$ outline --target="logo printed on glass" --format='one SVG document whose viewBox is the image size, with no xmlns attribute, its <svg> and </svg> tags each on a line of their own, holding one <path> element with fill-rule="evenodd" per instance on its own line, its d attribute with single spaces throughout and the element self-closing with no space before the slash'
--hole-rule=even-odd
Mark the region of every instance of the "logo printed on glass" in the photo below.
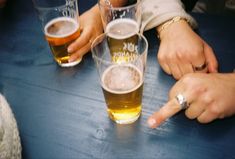
<svg viewBox="0 0 235 159">
<path fill-rule="evenodd" d="M 118 62 L 126 62 L 135 60 L 137 56 L 138 50 L 138 46 L 131 42 L 123 42 L 123 46 L 122 50 L 114 52 L 113 53 L 113 61 Z"/>
<path fill-rule="evenodd" d="M 62 10 L 58 9 L 60 10 L 58 11 L 62 11 L 63 16 L 69 17 L 73 18 L 76 17 L 76 13 L 77 14 L 75 10 L 74 9 L 76 4 L 76 0 L 66 0 L 66 7 L 61 9 Z"/>
</svg>

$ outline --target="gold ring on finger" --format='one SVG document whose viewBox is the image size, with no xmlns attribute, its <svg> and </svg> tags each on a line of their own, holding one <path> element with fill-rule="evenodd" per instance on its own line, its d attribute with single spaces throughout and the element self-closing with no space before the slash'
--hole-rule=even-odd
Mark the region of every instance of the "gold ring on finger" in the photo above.
<svg viewBox="0 0 235 159">
<path fill-rule="evenodd" d="M 194 68 L 194 71 L 200 71 L 204 70 L 207 66 L 207 63 L 205 62 L 201 65 L 192 67 Z"/>
</svg>

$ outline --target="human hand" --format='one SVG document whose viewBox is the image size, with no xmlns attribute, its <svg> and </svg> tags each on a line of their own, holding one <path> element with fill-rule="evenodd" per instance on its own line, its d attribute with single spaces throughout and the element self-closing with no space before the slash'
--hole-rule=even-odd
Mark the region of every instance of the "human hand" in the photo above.
<svg viewBox="0 0 235 159">
<path fill-rule="evenodd" d="M 91 48 L 91 44 L 95 38 L 103 32 L 103 28 L 101 18 L 99 12 L 99 10 L 98 5 L 95 5 L 94 7 L 80 16 L 80 23 L 82 30 L 80 37 L 73 42 L 68 48 L 68 52 L 72 54 L 69 60 L 71 62 L 76 61 L 76 59 L 81 58 L 84 54 L 88 53 Z"/>
<path fill-rule="evenodd" d="M 163 122 L 178 112 L 182 110 L 182 109 L 176 97 L 178 94 L 182 94 L 185 98 L 188 106 L 185 111 L 185 115 L 190 119 L 197 119 L 201 123 L 208 123 L 216 119 L 219 119 L 230 116 L 235 114 L 235 73 L 226 74 L 212 73 L 214 74 L 194 73 L 185 75 L 183 78 L 182 78 L 174 85 L 170 91 L 169 96 L 169 101 L 162 107 L 151 116 L 149 117 L 148 122 L 149 127 L 154 128 L 158 126 Z"/>
<path fill-rule="evenodd" d="M 172 74 L 175 79 L 179 79 L 185 74 L 195 72 L 217 72 L 218 63 L 211 47 L 194 32 L 186 21 L 181 20 L 171 24 L 160 32 L 160 38 L 161 40 L 157 58 L 158 58 L 159 63 L 163 69 L 167 74 Z M 208 65 L 204 70 L 200 71 L 195 71 L 195 67 L 201 66 L 206 63 Z"/>
</svg>

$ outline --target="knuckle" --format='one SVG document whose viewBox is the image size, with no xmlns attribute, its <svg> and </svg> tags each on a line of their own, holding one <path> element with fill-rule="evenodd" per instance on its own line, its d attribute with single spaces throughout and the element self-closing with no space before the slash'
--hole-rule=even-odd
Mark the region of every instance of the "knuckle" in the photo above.
<svg viewBox="0 0 235 159">
<path fill-rule="evenodd" d="M 187 73 L 189 74 L 185 74 L 181 79 L 182 84 L 188 87 L 191 91 L 197 95 L 205 94 L 208 91 L 206 86 L 201 82 L 201 80 L 196 77 L 194 73 Z"/>
<path fill-rule="evenodd" d="M 194 61 L 204 58 L 204 54 L 202 50 L 196 50 L 198 51 L 194 51 L 187 55 L 187 56 L 191 61 L 194 60 Z"/>
<path fill-rule="evenodd" d="M 165 60 L 166 59 L 164 54 L 158 53 L 157 58 L 159 62 L 164 62 Z"/>
<path fill-rule="evenodd" d="M 166 56 L 166 59 L 171 62 L 175 62 L 176 60 L 176 58 L 174 54 L 170 53 Z"/>
<path fill-rule="evenodd" d="M 185 112 L 185 116 L 190 119 L 195 119 L 196 118 L 193 114 L 192 116 L 192 112 L 191 114 L 187 109 Z"/>
<path fill-rule="evenodd" d="M 179 80 L 180 79 L 182 75 L 179 73 L 173 73 L 173 77 L 177 80 Z"/>
<path fill-rule="evenodd" d="M 182 52 L 177 51 L 176 53 L 176 57 L 179 59 L 182 59 L 186 56 L 182 55 L 185 54 L 181 51 Z"/>
<path fill-rule="evenodd" d="M 216 111 L 215 110 L 214 111 L 215 107 L 216 106 L 212 105 L 214 101 L 213 97 L 209 95 L 204 95 L 202 99 L 204 101 L 202 102 L 206 104 L 204 105 L 208 105 L 208 109 L 211 110 L 212 110 L 212 112 Z M 202 90 L 201 92 L 198 93 L 202 93 L 203 90 L 204 91 L 206 91 L 206 89 L 202 89 Z"/>
<path fill-rule="evenodd" d="M 219 116 L 220 115 L 220 111 L 218 107 L 215 105 L 212 104 L 208 106 L 208 111 L 212 114 L 216 116 Z"/>
<path fill-rule="evenodd" d="M 193 89 L 195 94 L 200 95 L 202 95 L 206 93 L 207 92 L 207 88 L 200 84 L 201 83 L 195 82 L 193 86 L 192 85 L 192 89 Z M 208 97 L 208 100 L 211 100 L 213 100 L 209 98 L 211 97 Z"/>
<path fill-rule="evenodd" d="M 176 57 L 179 59 L 185 59 L 186 56 L 184 55 L 187 55 L 187 51 L 183 50 L 180 50 L 176 52 Z"/>
<path fill-rule="evenodd" d="M 190 85 L 194 83 L 193 81 L 194 81 L 191 73 L 184 75 L 181 79 L 182 84 L 186 85 L 190 84 Z"/>
</svg>

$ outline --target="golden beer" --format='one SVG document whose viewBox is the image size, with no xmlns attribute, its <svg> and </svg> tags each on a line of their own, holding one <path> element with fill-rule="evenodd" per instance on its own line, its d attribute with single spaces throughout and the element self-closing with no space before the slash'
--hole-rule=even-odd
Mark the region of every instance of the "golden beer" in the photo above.
<svg viewBox="0 0 235 159">
<path fill-rule="evenodd" d="M 45 35 L 50 47 L 52 52 L 55 59 L 58 63 L 60 65 L 63 67 L 73 66 L 77 64 L 82 60 L 80 59 L 77 60 L 77 61 L 70 63 L 68 62 L 70 55 L 67 51 L 68 46 L 80 36 L 80 31 L 78 23 L 73 19 L 68 17 L 58 17 L 60 18 L 56 18 L 50 21 L 46 24 L 44 29 Z"/>
<path fill-rule="evenodd" d="M 142 104 L 143 82 L 143 77 L 141 71 L 135 66 L 131 64 L 120 65 L 116 64 L 118 65 L 113 65 L 107 68 L 102 75 L 101 84 L 102 82 L 102 88 L 107 106 L 107 110 L 109 115 L 111 119 L 118 123 L 122 124 L 126 124 L 131 123 L 137 120 L 140 115 L 141 111 Z"/>
<path fill-rule="evenodd" d="M 108 43 L 110 51 L 111 52 L 113 61 L 117 62 L 117 63 L 125 61 L 127 62 L 128 61 L 134 60 L 135 56 L 138 51 L 137 52 L 138 35 L 137 35 L 139 28 L 137 22 L 131 19 L 123 18 L 125 19 L 117 19 L 112 21 L 107 25 L 106 30 L 108 37 Z"/>
</svg>

